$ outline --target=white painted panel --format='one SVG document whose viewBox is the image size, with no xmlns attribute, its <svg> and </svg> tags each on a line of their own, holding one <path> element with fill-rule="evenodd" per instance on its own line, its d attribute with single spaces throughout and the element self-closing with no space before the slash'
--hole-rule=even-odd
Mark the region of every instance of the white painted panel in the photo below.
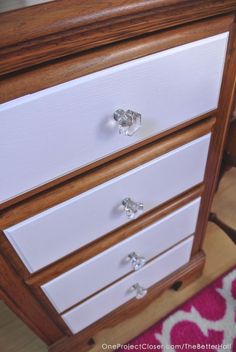
<svg viewBox="0 0 236 352">
<path fill-rule="evenodd" d="M 151 262 L 139 271 L 132 274 L 94 296 L 77 307 L 62 315 L 62 317 L 68 326 L 74 334 L 80 331 L 118 307 L 135 297 L 135 292 L 129 289 L 138 282 L 143 288 L 148 288 L 173 272 L 189 261 L 193 240 L 193 236 L 172 249 Z"/>
<path fill-rule="evenodd" d="M 203 180 L 210 139 L 210 133 L 199 138 L 115 178 L 56 206 L 5 230 L 6 235 L 29 270 L 33 272 L 49 264 L 128 222 L 121 205 L 122 200 L 127 197 L 144 204 L 145 212 L 199 183 Z"/>
<path fill-rule="evenodd" d="M 216 108 L 218 104 L 218 100 L 221 83 L 228 37 L 228 33 L 224 33 L 141 58 L 94 73 L 71 81 L 3 104 L 0 108 L 0 158 L 1 162 L 0 185 L 0 202 L 4 201 L 50 181 L 56 178 L 154 135 Z M 113 119 L 113 113 L 117 108 L 130 109 L 140 112 L 143 118 L 143 127 L 132 137 L 119 135 Z"/>
<path fill-rule="evenodd" d="M 42 286 L 43 290 L 46 294 L 59 313 L 67 309 L 132 271 L 132 268 L 129 260 L 127 260 L 130 253 L 134 252 L 143 257 L 148 261 L 182 240 L 190 235 L 194 233 L 200 204 L 200 197 L 185 206 L 179 209 L 129 238 L 123 241 L 67 272 L 61 275 Z"/>
</svg>

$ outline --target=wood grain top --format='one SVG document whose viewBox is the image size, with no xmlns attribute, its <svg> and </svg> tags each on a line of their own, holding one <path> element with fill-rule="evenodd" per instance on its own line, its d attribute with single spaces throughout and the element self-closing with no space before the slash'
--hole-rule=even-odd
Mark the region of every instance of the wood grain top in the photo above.
<svg viewBox="0 0 236 352">
<path fill-rule="evenodd" d="M 4 74 L 45 62 L 110 43 L 153 32 L 159 30 L 225 13 L 236 11 L 236 0 L 194 0 L 190 1 L 182 0 L 82 0 L 57 0 L 0 14 L 0 30 L 1 34 L 0 43 L 0 74 Z"/>
</svg>

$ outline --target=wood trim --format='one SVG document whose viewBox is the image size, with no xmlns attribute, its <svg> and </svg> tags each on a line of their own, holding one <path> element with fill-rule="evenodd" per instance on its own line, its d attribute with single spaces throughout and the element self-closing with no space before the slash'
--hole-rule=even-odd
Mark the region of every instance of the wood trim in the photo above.
<svg viewBox="0 0 236 352">
<path fill-rule="evenodd" d="M 26 70 L 21 73 L 7 75 L 1 80 L 0 97 L 1 103 L 14 99 L 27 94 L 31 94 L 43 89 L 104 69 L 119 64 L 180 45 L 193 41 L 224 32 L 229 30 L 234 18 L 232 15 L 227 15 L 216 18 L 204 20 L 200 22 L 190 24 L 149 35 L 144 35 L 138 38 L 128 40 L 118 43 L 105 46 L 96 50 L 92 50 L 50 63 L 38 66 L 37 69 L 34 68 Z"/>
<path fill-rule="evenodd" d="M 28 279 L 26 279 L 26 283 L 31 286 L 40 286 L 56 277 L 91 258 L 132 235 L 164 217 L 179 208 L 187 204 L 198 197 L 202 195 L 205 186 L 202 184 L 167 202 L 149 212 L 135 221 L 125 225 L 113 231 L 109 234 L 88 245 L 66 257 L 49 266 L 45 269 L 43 269 L 34 274 L 30 275 Z"/>
<path fill-rule="evenodd" d="M 182 0 L 152 0 L 148 1 L 138 0 L 131 0 L 127 1 L 119 0 L 102 1 L 90 0 L 79 1 L 73 0 L 59 0 L 51 3 L 47 3 L 1 14 L 0 19 L 0 32 L 2 33 L 0 47 L 0 65 L 1 69 L 0 74 L 4 74 L 78 52 L 120 41 L 125 39 L 171 27 L 236 10 L 236 0 L 194 0 L 190 1 Z"/>
<path fill-rule="evenodd" d="M 88 342 L 96 332 L 106 328 L 111 327 L 128 318 L 136 314 L 145 308 L 165 290 L 173 285 L 177 281 L 183 281 L 183 287 L 190 283 L 201 275 L 205 261 L 205 256 L 203 252 L 200 252 L 192 258 L 190 262 L 166 278 L 162 280 L 148 290 L 148 294 L 142 301 L 132 300 L 113 311 L 87 328 L 75 335 L 69 338 L 65 338 L 49 347 L 49 352 L 69 352 L 86 351 L 92 346 L 88 346 Z"/>
<path fill-rule="evenodd" d="M 29 289 L 16 274 L 13 270 L 6 262 L 0 254 L 0 265 L 1 269 L 0 274 L 0 287 L 1 295 L 8 306 L 31 328 L 45 343 L 50 344 L 56 341 L 64 336 L 63 332 L 59 328 L 48 315 L 39 302 L 35 298 L 31 293 Z"/>
<path fill-rule="evenodd" d="M 0 216 L 0 229 L 5 229 L 38 213 L 73 197 L 126 172 L 138 166 L 172 150 L 211 131 L 215 122 L 215 118 L 209 118 L 209 119 L 199 122 L 194 126 L 188 127 L 180 131 L 174 133 L 157 142 L 150 143 L 142 148 L 136 150 L 131 154 L 120 157 L 115 160 L 77 177 L 61 184 L 49 190 L 34 196 L 20 203 L 1 211 Z"/>
<path fill-rule="evenodd" d="M 213 134 L 210 148 L 209 159 L 207 166 L 205 177 L 206 190 L 202 198 L 199 217 L 194 244 L 193 245 L 192 255 L 196 254 L 202 246 L 203 241 L 206 230 L 209 215 L 213 198 L 215 192 L 220 171 L 221 162 L 226 138 L 230 120 L 232 114 L 234 98 L 234 94 L 236 93 L 236 64 L 235 66 L 236 58 L 236 19 L 230 33 L 228 51 L 227 53 L 224 74 L 219 103 L 219 108 Z"/>
<path fill-rule="evenodd" d="M 224 2 L 217 0 L 193 0 L 190 5 L 189 1 L 177 0 L 152 0 L 148 1 L 138 0 L 130 0 L 126 1 L 120 0 L 99 1 L 95 0 L 82 0 L 78 2 L 77 0 L 58 0 L 55 2 L 47 3 L 1 14 L 1 32 L 8 35 L 1 38 L 0 47 L 5 47 L 39 38 L 53 34 L 61 35 L 63 32 L 81 28 L 85 33 L 88 25 L 94 25 L 94 29 L 98 27 L 101 22 L 103 28 L 106 23 L 114 22 L 113 24 L 121 22 L 131 22 L 131 16 L 140 18 L 140 23 L 143 17 L 151 11 L 156 11 L 159 15 L 159 20 L 165 22 L 165 26 L 171 27 L 171 20 L 167 22 L 167 16 L 176 21 L 179 16 L 187 16 L 188 22 L 199 17 L 210 17 L 230 11 L 236 10 L 236 2 L 233 0 L 224 0 Z M 172 24 L 176 26 L 180 24 L 175 22 L 176 23 Z M 174 8 L 176 13 L 171 13 Z M 188 10 L 188 14 L 184 12 Z M 158 26 L 155 30 L 159 30 Z"/>
</svg>

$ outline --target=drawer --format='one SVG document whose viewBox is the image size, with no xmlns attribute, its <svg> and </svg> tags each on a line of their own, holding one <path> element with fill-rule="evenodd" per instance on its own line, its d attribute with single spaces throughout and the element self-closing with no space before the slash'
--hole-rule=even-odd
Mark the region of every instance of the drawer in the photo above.
<svg viewBox="0 0 236 352">
<path fill-rule="evenodd" d="M 4 231 L 7 237 L 30 272 L 33 272 L 93 241 L 114 229 L 130 221 L 125 214 L 122 202 L 127 197 L 144 204 L 144 211 L 147 211 L 174 197 L 199 183 L 203 180 L 210 139 L 210 133 L 163 155 L 125 173 L 83 193 L 28 219 L 8 228 Z"/>
<path fill-rule="evenodd" d="M 69 271 L 42 286 L 43 290 L 59 313 L 62 312 L 125 275 L 134 270 L 134 265 L 138 265 L 136 271 L 144 262 L 140 261 L 140 256 L 148 261 L 182 240 L 194 233 L 200 204 L 200 197 L 192 202 L 160 220 L 129 238 L 125 240 Z M 135 253 L 132 257 L 133 259 L 133 267 L 128 255 Z"/>
<path fill-rule="evenodd" d="M 61 316 L 74 334 L 82 330 L 91 324 L 136 296 L 136 291 L 132 290 L 132 286 L 138 284 L 143 288 L 147 289 L 185 264 L 189 261 L 193 241 L 193 237 L 186 240 L 148 264 L 139 271 L 133 273 L 111 286 L 66 313 Z"/>
<path fill-rule="evenodd" d="M 114 153 L 193 118 L 217 108 L 223 70 L 228 37 L 228 32 L 190 43 L 154 54 L 103 70 L 33 94 L 22 97 L 4 104 L 0 108 L 0 158 L 1 162 L 0 185 L 3 185 L 0 192 L 0 202 L 6 201 L 16 196 L 49 182 Z M 126 111 L 130 109 L 142 114 L 142 126 L 132 137 L 119 134 L 116 122 L 113 117 L 114 112 L 120 108 Z"/>
</svg>

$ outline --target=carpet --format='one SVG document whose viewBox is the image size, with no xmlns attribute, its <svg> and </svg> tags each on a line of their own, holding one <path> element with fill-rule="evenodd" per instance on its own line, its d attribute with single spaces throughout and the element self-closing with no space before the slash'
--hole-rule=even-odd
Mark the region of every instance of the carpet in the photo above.
<svg viewBox="0 0 236 352">
<path fill-rule="evenodd" d="M 118 352 L 133 351 L 143 352 L 156 351 L 202 351 L 209 352 L 218 351 L 216 352 L 231 351 L 236 352 L 236 267 L 205 288 L 173 312 L 150 328 L 142 334 L 120 348 Z"/>
</svg>

